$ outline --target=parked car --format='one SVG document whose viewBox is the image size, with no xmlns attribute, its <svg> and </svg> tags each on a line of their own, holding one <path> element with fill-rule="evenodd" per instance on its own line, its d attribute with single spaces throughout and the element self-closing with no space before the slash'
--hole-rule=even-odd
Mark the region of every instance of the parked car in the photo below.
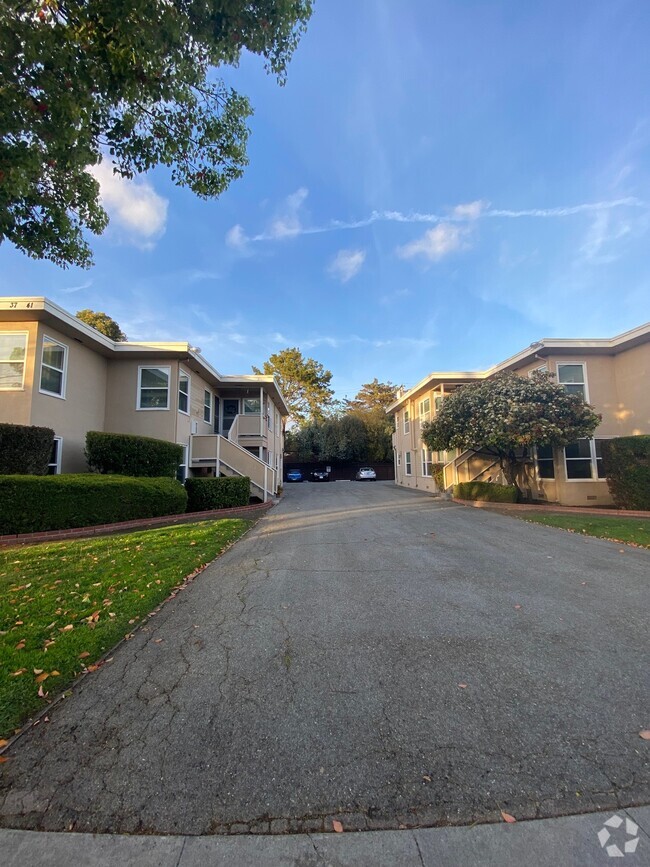
<svg viewBox="0 0 650 867">
<path fill-rule="evenodd" d="M 312 471 L 311 475 L 313 482 L 325 482 L 329 481 L 329 474 L 326 470 L 320 469 Z"/>
<path fill-rule="evenodd" d="M 362 467 L 357 471 L 356 476 L 356 480 L 360 481 L 363 480 L 376 480 L 377 478 L 376 473 L 374 469 L 369 467 Z"/>
<path fill-rule="evenodd" d="M 292 469 L 287 472 L 287 482 L 303 482 L 303 477 L 302 472 L 298 469 Z"/>
</svg>

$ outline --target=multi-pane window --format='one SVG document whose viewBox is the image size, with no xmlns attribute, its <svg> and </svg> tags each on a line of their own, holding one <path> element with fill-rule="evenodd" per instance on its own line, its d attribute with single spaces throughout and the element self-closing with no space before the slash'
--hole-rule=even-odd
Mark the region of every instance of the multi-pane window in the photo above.
<svg viewBox="0 0 650 867">
<path fill-rule="evenodd" d="M 61 437 L 55 436 L 54 438 L 52 450 L 48 464 L 47 474 L 51 475 L 61 474 L 61 461 L 62 443 L 63 441 Z"/>
<path fill-rule="evenodd" d="M 404 432 L 405 434 L 409 432 L 410 430 L 410 420 L 409 411 L 407 408 L 404 412 Z"/>
<path fill-rule="evenodd" d="M 182 370 L 179 374 L 178 399 L 178 410 L 183 413 L 188 414 L 189 410 L 190 376 Z"/>
<path fill-rule="evenodd" d="M 27 339 L 27 333 L 9 333 L 0 333 L 0 390 L 22 389 L 24 382 L 24 374 Z"/>
<path fill-rule="evenodd" d="M 43 340 L 40 385 L 40 390 L 48 394 L 60 397 L 65 397 L 65 383 L 67 352 L 66 346 L 44 335 Z"/>
<path fill-rule="evenodd" d="M 584 366 L 581 362 L 576 364 L 557 364 L 558 381 L 564 388 L 567 393 L 580 395 L 586 401 L 585 373 Z"/>
<path fill-rule="evenodd" d="M 536 446 L 536 455 L 539 478 L 551 479 L 555 478 L 555 474 L 553 452 L 553 446 Z"/>
<path fill-rule="evenodd" d="M 169 409 L 169 391 L 170 367 L 140 367 L 139 372 L 138 399 L 138 409 Z"/>
<path fill-rule="evenodd" d="M 605 478 L 602 457 L 602 440 L 592 440 L 582 439 L 565 447 L 566 478 L 572 480 L 588 480 Z"/>
<path fill-rule="evenodd" d="M 261 408 L 261 403 L 259 398 L 245 398 L 243 401 L 243 414 L 260 414 Z"/>
<path fill-rule="evenodd" d="M 412 474 L 411 455 L 410 450 L 405 453 L 405 473 L 408 477 Z"/>
<path fill-rule="evenodd" d="M 444 395 L 437 395 L 434 399 L 434 407 L 436 416 L 440 412 L 444 399 Z"/>
<path fill-rule="evenodd" d="M 396 452 L 396 458 L 397 466 L 399 467 L 401 464 L 401 454 L 398 450 L 398 452 Z"/>
<path fill-rule="evenodd" d="M 206 423 L 211 423 L 212 415 L 212 393 L 208 390 L 204 390 L 203 418 Z"/>
<path fill-rule="evenodd" d="M 186 482 L 187 476 L 188 454 L 188 445 L 185 443 L 180 443 L 182 450 L 181 462 L 178 466 L 176 476 L 178 481 L 182 483 Z"/>
<path fill-rule="evenodd" d="M 427 476 L 433 476 L 432 465 L 432 451 L 423 446 L 422 451 L 422 475 L 426 477 Z"/>
<path fill-rule="evenodd" d="M 423 423 L 430 420 L 430 398 L 426 398 L 420 402 L 419 406 L 419 410 L 420 422 Z"/>
</svg>

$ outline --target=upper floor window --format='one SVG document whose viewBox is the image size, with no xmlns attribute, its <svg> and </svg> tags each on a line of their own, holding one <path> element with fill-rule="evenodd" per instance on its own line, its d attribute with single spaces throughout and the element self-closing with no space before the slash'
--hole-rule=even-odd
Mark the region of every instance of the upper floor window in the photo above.
<svg viewBox="0 0 650 867">
<path fill-rule="evenodd" d="M 40 382 L 40 391 L 47 394 L 63 398 L 65 395 L 67 351 L 67 346 L 44 335 L 43 341 Z"/>
<path fill-rule="evenodd" d="M 411 454 L 410 450 L 405 453 L 405 474 L 409 477 L 412 473 Z"/>
<path fill-rule="evenodd" d="M 436 395 L 434 399 L 434 403 L 435 413 L 438 414 L 442 407 L 444 399 L 444 395 Z"/>
<path fill-rule="evenodd" d="M 558 383 L 563 385 L 565 391 L 571 394 L 578 394 L 585 400 L 587 399 L 584 363 L 578 363 L 574 364 L 557 364 Z"/>
<path fill-rule="evenodd" d="M 424 422 L 429 420 L 430 416 L 430 398 L 426 398 L 420 402 L 419 407 L 420 423 Z"/>
<path fill-rule="evenodd" d="M 212 415 L 212 393 L 208 390 L 204 390 L 204 401 L 203 418 L 206 423 L 211 423 Z"/>
<path fill-rule="evenodd" d="M 24 374 L 27 340 L 27 333 L 19 333 L 5 332 L 0 335 L 0 390 L 22 389 L 24 384 Z"/>
<path fill-rule="evenodd" d="M 170 367 L 139 367 L 138 400 L 137 409 L 164 410 L 169 409 L 169 391 Z"/>
<path fill-rule="evenodd" d="M 408 433 L 410 430 L 410 423 L 409 410 L 405 410 L 404 413 L 404 433 Z"/>
<path fill-rule="evenodd" d="M 259 398 L 243 398 L 243 410 L 244 414 L 260 414 L 261 408 L 261 403 Z"/>
<path fill-rule="evenodd" d="M 190 375 L 181 370 L 179 374 L 178 399 L 178 410 L 185 414 L 189 414 Z"/>
<path fill-rule="evenodd" d="M 528 371 L 528 378 L 532 378 L 532 376 L 536 373 L 544 374 L 548 373 L 548 368 L 546 364 L 544 364 Z"/>
</svg>

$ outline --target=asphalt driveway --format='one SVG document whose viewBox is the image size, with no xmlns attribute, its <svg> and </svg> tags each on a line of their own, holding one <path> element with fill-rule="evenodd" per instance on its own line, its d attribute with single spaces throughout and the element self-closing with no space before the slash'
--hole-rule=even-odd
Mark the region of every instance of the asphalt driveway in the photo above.
<svg viewBox="0 0 650 867">
<path fill-rule="evenodd" d="M 650 553 L 436 500 L 386 483 L 339 483 L 290 485 L 281 504 L 114 654 L 114 660 L 87 678 L 43 722 L 18 741 L 0 772 L 0 825 L 36 829 L 197 834 L 330 829 L 334 817 L 348 829 L 497 820 L 502 809 L 521 819 L 650 803 L 649 744 L 637 733 L 650 727 L 648 647 Z"/>
</svg>

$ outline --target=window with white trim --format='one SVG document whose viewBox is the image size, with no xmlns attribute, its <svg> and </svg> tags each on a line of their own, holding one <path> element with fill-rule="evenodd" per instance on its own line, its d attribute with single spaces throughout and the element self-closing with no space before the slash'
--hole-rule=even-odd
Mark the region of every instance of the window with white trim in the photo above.
<svg viewBox="0 0 650 867">
<path fill-rule="evenodd" d="M 5 332 L 0 334 L 0 390 L 21 390 L 24 386 L 24 375 L 28 333 L 16 332 Z"/>
<path fill-rule="evenodd" d="M 553 446 L 536 446 L 536 457 L 538 477 L 544 479 L 555 479 L 555 468 L 554 463 Z"/>
<path fill-rule="evenodd" d="M 424 446 L 422 449 L 422 475 L 425 477 L 432 477 L 433 473 L 432 464 L 433 464 L 432 455 L 432 451 Z"/>
<path fill-rule="evenodd" d="M 430 411 L 431 403 L 428 397 L 419 402 L 419 415 L 421 424 L 430 420 Z"/>
<path fill-rule="evenodd" d="M 176 476 L 177 480 L 183 483 L 187 480 L 188 458 L 188 444 L 184 443 L 180 443 L 182 450 L 181 461 L 178 467 Z"/>
<path fill-rule="evenodd" d="M 410 423 L 409 410 L 405 408 L 404 415 L 404 432 L 405 434 L 409 432 L 410 430 Z"/>
<path fill-rule="evenodd" d="M 585 365 L 582 363 L 558 363 L 557 367 L 558 383 L 562 385 L 567 393 L 580 395 L 586 401 L 587 401 L 585 371 Z"/>
<path fill-rule="evenodd" d="M 605 475 L 602 458 L 602 439 L 581 439 L 576 442 L 566 446 L 564 450 L 566 478 L 570 480 L 578 481 L 604 479 Z"/>
<path fill-rule="evenodd" d="M 56 475 L 61 473 L 61 462 L 63 438 L 59 436 L 55 436 L 54 438 L 52 450 L 48 466 L 47 475 Z"/>
<path fill-rule="evenodd" d="M 261 405 L 260 398 L 243 398 L 243 414 L 260 414 L 261 410 Z"/>
<path fill-rule="evenodd" d="M 137 410 L 169 410 L 169 393 L 170 367 L 139 367 L 139 373 Z"/>
<path fill-rule="evenodd" d="M 65 394 L 67 358 L 68 347 L 61 343 L 47 336 L 43 336 L 40 383 L 40 391 L 49 395 L 64 398 Z"/>
<path fill-rule="evenodd" d="M 412 473 L 411 456 L 411 452 L 407 451 L 405 454 L 405 475 L 410 476 Z"/>
<path fill-rule="evenodd" d="M 179 373 L 178 398 L 178 411 L 184 414 L 189 414 L 190 386 L 190 375 L 181 370 Z"/>
<path fill-rule="evenodd" d="M 440 411 L 442 407 L 444 399 L 444 395 L 437 395 L 434 399 L 434 407 L 436 416 Z"/>
<path fill-rule="evenodd" d="M 212 415 L 212 393 L 208 390 L 204 390 L 203 418 L 206 423 L 211 423 Z"/>
<path fill-rule="evenodd" d="M 548 373 L 548 368 L 546 364 L 544 364 L 528 371 L 528 378 L 532 378 L 535 373 L 545 374 Z"/>
<path fill-rule="evenodd" d="M 401 454 L 398 450 L 396 453 L 396 463 L 398 467 L 401 465 Z"/>
</svg>

